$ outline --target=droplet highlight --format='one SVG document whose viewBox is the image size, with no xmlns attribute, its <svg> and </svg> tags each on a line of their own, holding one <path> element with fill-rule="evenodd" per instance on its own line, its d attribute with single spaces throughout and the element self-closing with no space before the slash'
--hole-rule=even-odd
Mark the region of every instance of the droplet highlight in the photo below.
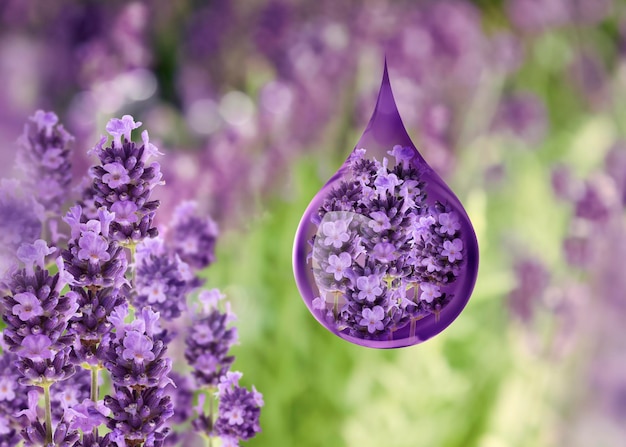
<svg viewBox="0 0 626 447">
<path fill-rule="evenodd" d="M 416 148 L 405 129 L 395 103 L 386 64 L 376 106 L 366 129 L 354 149 L 339 170 L 315 196 L 303 215 L 295 237 L 293 266 L 297 284 L 304 301 L 313 316 L 332 333 L 352 343 L 373 348 L 397 348 L 420 343 L 440 333 L 458 317 L 470 298 L 476 279 L 478 267 L 478 245 L 472 225 L 458 198 L 425 161 Z"/>
</svg>

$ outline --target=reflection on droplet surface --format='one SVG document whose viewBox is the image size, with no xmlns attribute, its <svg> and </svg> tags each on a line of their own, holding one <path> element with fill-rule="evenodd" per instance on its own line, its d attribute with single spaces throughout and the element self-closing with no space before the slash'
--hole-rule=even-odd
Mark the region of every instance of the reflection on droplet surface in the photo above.
<svg viewBox="0 0 626 447">
<path fill-rule="evenodd" d="M 353 343 L 374 348 L 394 348 L 413 345 L 429 339 L 443 330 L 462 312 L 473 290 L 478 268 L 478 246 L 472 224 L 457 197 L 427 164 L 412 143 L 405 129 L 395 104 L 385 64 L 382 83 L 374 113 L 364 133 L 345 163 L 314 198 L 306 210 L 297 230 L 294 247 L 294 271 L 298 287 L 307 306 L 315 318 L 334 334 Z"/>
</svg>

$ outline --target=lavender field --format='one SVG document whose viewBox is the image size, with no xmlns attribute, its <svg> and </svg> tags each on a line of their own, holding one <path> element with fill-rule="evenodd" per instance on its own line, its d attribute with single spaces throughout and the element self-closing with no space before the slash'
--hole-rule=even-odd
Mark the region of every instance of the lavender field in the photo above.
<svg viewBox="0 0 626 447">
<path fill-rule="evenodd" d="M 623 447 L 626 442 L 626 273 L 626 106 L 626 3 L 622 0 L 421 0 L 415 1 L 291 0 L 72 1 L 0 0 L 0 307 L 4 334 L 0 362 L 0 446 L 139 447 L 165 446 L 558 447 Z M 292 254 L 296 229 L 311 199 L 340 168 L 361 137 L 375 106 L 386 59 L 396 104 L 408 133 L 424 159 L 458 196 L 476 232 L 481 259 L 475 289 L 462 314 L 437 337 L 415 346 L 384 350 L 353 345 L 331 334 L 311 316 L 294 281 Z"/>
</svg>

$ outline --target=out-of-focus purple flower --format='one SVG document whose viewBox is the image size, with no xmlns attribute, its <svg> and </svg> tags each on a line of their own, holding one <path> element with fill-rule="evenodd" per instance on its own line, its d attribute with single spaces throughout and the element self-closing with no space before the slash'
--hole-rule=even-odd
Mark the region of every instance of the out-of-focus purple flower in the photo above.
<svg viewBox="0 0 626 447">
<path fill-rule="evenodd" d="M 188 264 L 196 269 L 200 270 L 207 267 L 215 261 L 215 245 L 218 234 L 218 228 L 216 223 L 208 216 L 202 217 L 198 214 L 196 202 L 187 201 L 180 204 L 174 211 L 174 216 L 172 220 L 170 231 L 168 235 L 168 241 L 181 259 Z"/>
<path fill-rule="evenodd" d="M 19 141 L 20 145 L 17 161 L 18 165 L 24 173 L 24 184 L 26 188 L 46 210 L 57 214 L 69 195 L 71 180 L 70 144 L 74 139 L 58 122 L 58 117 L 52 112 L 45 112 L 39 109 L 25 125 L 24 132 Z"/>
<path fill-rule="evenodd" d="M 617 141 L 610 149 L 605 158 L 605 163 L 604 165 L 606 173 L 612 178 L 616 185 L 618 193 L 621 198 L 622 205 L 626 205 L 626 146 L 624 141 Z"/>
<path fill-rule="evenodd" d="M 19 381 L 20 376 L 14 365 L 18 359 L 17 355 L 5 350 L 0 356 L 0 440 L 8 446 L 17 446 L 20 440 L 18 428 L 27 424 L 22 424 L 26 418 L 20 413 L 28 408 L 27 394 L 31 388 L 23 385 Z"/>
<path fill-rule="evenodd" d="M 493 126 L 494 130 L 508 133 L 530 144 L 536 144 L 541 143 L 545 135 L 547 128 L 547 114 L 543 102 L 537 97 L 530 93 L 516 93 L 503 99 L 499 106 L 494 119 Z"/>
<path fill-rule="evenodd" d="M 614 0 L 570 0 L 567 4 L 569 8 L 569 16 L 572 21 L 579 24 L 592 25 L 604 20 L 610 14 L 614 7 Z"/>
<path fill-rule="evenodd" d="M 576 55 L 569 68 L 569 76 L 575 86 L 590 103 L 595 106 L 601 106 L 602 102 L 606 100 L 606 96 L 608 76 L 602 60 L 595 54 L 589 51 L 585 51 Z"/>
<path fill-rule="evenodd" d="M 569 201 L 574 201 L 581 196 L 583 186 L 581 182 L 574 178 L 569 167 L 561 164 L 557 164 L 552 168 L 551 178 L 552 188 L 556 197 L 562 200 Z"/>
<path fill-rule="evenodd" d="M 18 248 L 24 243 L 31 243 L 40 237 L 42 229 L 42 222 L 44 218 L 44 209 L 31 195 L 20 192 L 18 182 L 2 179 L 0 182 L 0 256 L 7 261 L 14 259 L 15 254 Z"/>
<path fill-rule="evenodd" d="M 110 224 L 110 237 L 122 243 L 135 243 L 147 237 L 153 237 L 158 233 L 152 222 L 159 202 L 149 198 L 155 186 L 161 183 L 160 165 L 155 162 L 150 163 L 149 159 L 159 153 L 156 147 L 150 143 L 146 132 L 142 133 L 143 145 L 139 146 L 130 140 L 132 131 L 142 124 L 135 122 L 131 116 L 126 115 L 121 119 L 112 119 L 107 126 L 107 131 L 114 137 L 110 147 L 98 147 L 94 149 L 102 164 L 91 168 L 90 173 L 93 179 L 92 189 L 86 193 L 86 200 L 93 200 L 95 208 L 104 207 L 116 216 Z"/>
<path fill-rule="evenodd" d="M 620 201 L 615 185 L 612 179 L 606 175 L 598 173 L 585 181 L 582 194 L 575 203 L 575 215 L 580 218 L 592 221 L 602 222 L 607 220 L 618 205 Z"/>
<path fill-rule="evenodd" d="M 218 393 L 220 401 L 218 411 L 218 417 L 215 422 L 215 433 L 223 439 L 236 444 L 236 440 L 247 440 L 255 436 L 260 430 L 259 420 L 261 408 L 263 404 L 262 396 L 256 390 L 250 391 L 238 385 L 239 375 L 233 380 L 232 372 L 230 376 L 226 376 L 222 378 Z"/>
<path fill-rule="evenodd" d="M 530 321 L 537 303 L 542 299 L 542 296 L 550 282 L 550 277 L 549 273 L 543 264 L 538 260 L 531 258 L 522 258 L 515 262 L 514 269 L 517 280 L 517 285 L 509 294 L 508 300 L 510 309 L 514 315 L 526 323 Z"/>
<path fill-rule="evenodd" d="M 507 14 L 513 25 L 522 30 L 530 33 L 544 31 L 552 27 L 560 26 L 566 23 L 570 16 L 566 0 L 508 0 L 506 4 Z"/>
</svg>

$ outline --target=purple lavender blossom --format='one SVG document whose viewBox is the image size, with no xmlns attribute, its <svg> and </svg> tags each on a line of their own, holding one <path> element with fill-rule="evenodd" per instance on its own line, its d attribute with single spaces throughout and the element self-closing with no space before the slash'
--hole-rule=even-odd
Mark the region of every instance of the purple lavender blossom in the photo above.
<svg viewBox="0 0 626 447">
<path fill-rule="evenodd" d="M 237 332 L 235 327 L 227 327 L 231 317 L 228 313 L 219 312 L 216 301 L 212 300 L 194 321 L 193 325 L 186 338 L 186 346 L 185 357 L 194 370 L 193 372 L 197 385 L 201 387 L 208 386 L 217 386 L 220 380 L 226 373 L 234 361 L 234 357 L 228 354 L 229 349 L 237 340 Z M 216 291 L 202 291 L 201 296 L 214 295 Z"/>
<path fill-rule="evenodd" d="M 548 120 L 546 110 L 542 101 L 536 96 L 530 93 L 517 93 L 513 95 L 503 98 L 499 106 L 494 119 L 493 126 L 494 130 L 509 134 L 530 144 L 537 144 L 542 141 L 546 133 Z"/>
<path fill-rule="evenodd" d="M 172 363 L 170 358 L 166 356 L 167 347 L 164 342 L 166 333 L 158 328 L 158 323 L 159 314 L 154 312 L 149 308 L 144 308 L 131 325 L 123 322 L 129 310 L 124 306 L 119 306 L 109 319 L 117 330 L 111 336 L 107 349 L 104 353 L 104 364 L 111 374 L 111 379 L 117 388 L 128 387 L 142 388 L 147 387 L 164 387 L 169 381 L 167 374 L 171 369 Z"/>
<path fill-rule="evenodd" d="M 174 211 L 174 216 L 172 221 L 168 239 L 174 250 L 182 260 L 196 269 L 200 270 L 209 266 L 215 261 L 215 245 L 218 234 L 218 228 L 216 223 L 208 216 L 202 217 L 198 215 L 197 206 L 196 202 L 187 201 L 180 204 Z"/>
<path fill-rule="evenodd" d="M 182 261 L 177 256 L 173 256 L 165 250 L 162 243 L 158 245 L 153 242 L 159 238 L 152 238 L 150 243 L 154 248 L 147 248 L 145 242 L 137 246 L 137 269 L 135 285 L 135 291 L 131 295 L 132 302 L 135 306 L 140 308 L 147 305 L 159 312 L 162 318 L 172 320 L 180 316 L 186 308 L 186 295 L 195 288 L 201 285 L 201 281 L 190 273 L 189 266 Z"/>
<path fill-rule="evenodd" d="M 155 162 L 148 162 L 151 157 L 159 154 L 158 150 L 149 140 L 147 130 L 142 133 L 143 144 L 139 146 L 130 140 L 132 131 L 140 126 L 131 116 L 126 115 L 121 119 L 111 119 L 107 125 L 107 131 L 114 137 L 110 147 L 104 147 L 104 141 L 93 150 L 99 158 L 101 164 L 91 168 L 90 173 L 93 180 L 91 191 L 87 192 L 86 199 L 93 200 L 95 208 L 103 207 L 116 215 L 111 224 L 110 237 L 123 244 L 135 243 L 147 237 L 156 237 L 157 230 L 152 223 L 159 201 L 149 199 L 153 188 L 161 182 L 160 165 Z"/>
<path fill-rule="evenodd" d="M 226 376 L 222 377 L 218 391 L 219 400 L 218 417 L 215 422 L 214 432 L 221 437 L 223 442 L 229 442 L 233 445 L 237 445 L 238 440 L 247 440 L 255 436 L 260 430 L 259 420 L 260 414 L 260 410 L 263 405 L 263 396 L 254 389 L 250 391 L 238 384 L 241 373 L 237 373 L 229 372 Z"/>
<path fill-rule="evenodd" d="M 25 125 L 24 132 L 19 141 L 20 145 L 17 162 L 24 174 L 24 183 L 27 189 L 47 211 L 58 213 L 69 195 L 71 179 L 70 144 L 74 139 L 58 122 L 58 117 L 52 112 L 45 112 L 39 109 Z"/>
<path fill-rule="evenodd" d="M 144 388 L 130 388 L 120 387 L 114 396 L 107 396 L 104 403 L 111 411 L 111 416 L 107 424 L 112 431 L 111 438 L 117 445 L 138 446 L 157 446 L 162 445 L 163 441 L 169 432 L 163 428 L 166 422 L 174 413 L 170 397 L 165 395 L 162 389 L 154 387 Z"/>
<path fill-rule="evenodd" d="M 113 287 L 118 288 L 126 282 L 124 275 L 127 267 L 126 253 L 116 240 L 110 240 L 114 215 L 103 208 L 98 211 L 98 215 L 93 219 L 88 220 L 81 207 L 77 205 L 71 208 L 64 219 L 70 226 L 71 234 L 67 249 L 61 253 L 67 271 L 74 279 L 73 285 L 92 288 Z"/>
<path fill-rule="evenodd" d="M 102 288 L 97 290 L 78 287 L 71 287 L 76 294 L 78 309 L 76 313 L 69 321 L 68 332 L 76 336 L 72 349 L 72 356 L 75 362 L 93 364 L 103 360 L 106 347 L 100 343 L 114 328 L 109 319 L 114 309 L 126 302 L 126 298 L 119 289 L 109 288 Z"/>
<path fill-rule="evenodd" d="M 517 279 L 517 286 L 509 293 L 509 306 L 513 314 L 519 318 L 524 322 L 529 322 L 533 316 L 536 305 L 541 300 L 546 289 L 550 281 L 550 276 L 544 265 L 539 260 L 528 257 L 520 259 L 515 262 L 514 269 Z"/>
</svg>

